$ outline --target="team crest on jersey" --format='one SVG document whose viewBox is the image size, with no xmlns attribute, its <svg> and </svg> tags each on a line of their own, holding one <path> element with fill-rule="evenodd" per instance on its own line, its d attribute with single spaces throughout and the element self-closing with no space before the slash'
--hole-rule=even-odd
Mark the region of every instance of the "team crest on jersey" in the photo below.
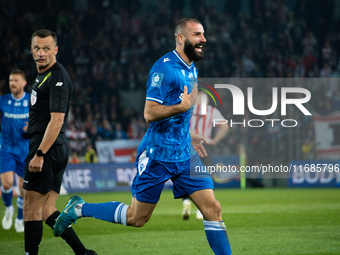
<svg viewBox="0 0 340 255">
<path fill-rule="evenodd" d="M 182 72 L 183 76 L 185 76 L 185 71 L 183 69 Z"/>
<path fill-rule="evenodd" d="M 28 100 L 24 100 L 23 102 L 23 106 L 26 107 L 28 106 Z"/>
<path fill-rule="evenodd" d="M 37 101 L 37 92 L 34 90 L 32 90 L 31 97 L 30 96 L 31 101 L 31 105 L 35 105 L 35 104 Z"/>
<path fill-rule="evenodd" d="M 161 73 L 154 73 L 152 77 L 152 81 L 151 86 L 154 87 L 155 87 L 159 88 L 161 85 L 163 77 L 163 74 Z"/>
</svg>

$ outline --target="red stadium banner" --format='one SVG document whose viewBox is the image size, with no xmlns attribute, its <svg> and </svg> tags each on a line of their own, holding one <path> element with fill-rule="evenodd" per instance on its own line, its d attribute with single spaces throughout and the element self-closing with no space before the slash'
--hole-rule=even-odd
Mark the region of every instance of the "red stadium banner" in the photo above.
<svg viewBox="0 0 340 255">
<path fill-rule="evenodd" d="M 96 147 L 98 155 L 98 162 L 101 163 L 112 163 L 110 162 L 119 163 L 128 163 L 134 161 L 133 159 L 135 155 L 134 154 L 136 151 L 141 141 L 140 139 L 118 139 L 120 140 L 104 141 L 97 141 L 96 143 Z"/>
</svg>

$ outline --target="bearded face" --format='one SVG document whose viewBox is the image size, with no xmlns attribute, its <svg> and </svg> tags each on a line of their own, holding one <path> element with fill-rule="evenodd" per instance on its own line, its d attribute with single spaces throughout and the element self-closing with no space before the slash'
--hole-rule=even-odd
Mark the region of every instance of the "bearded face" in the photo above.
<svg viewBox="0 0 340 255">
<path fill-rule="evenodd" d="M 186 39 L 185 42 L 184 48 L 184 52 L 189 59 L 189 60 L 194 61 L 200 61 L 203 57 L 204 54 L 203 49 L 204 42 L 200 42 L 195 44 L 195 45 L 192 44 L 189 39 Z"/>
</svg>

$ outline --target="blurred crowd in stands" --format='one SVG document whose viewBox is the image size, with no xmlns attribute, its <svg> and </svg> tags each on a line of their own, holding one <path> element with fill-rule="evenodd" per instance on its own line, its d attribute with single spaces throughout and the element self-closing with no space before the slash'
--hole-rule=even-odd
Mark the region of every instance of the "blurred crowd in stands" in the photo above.
<svg viewBox="0 0 340 255">
<path fill-rule="evenodd" d="M 47 28 L 57 32 L 59 51 L 57 59 L 67 68 L 75 86 L 75 90 L 67 133 L 70 140 L 70 149 L 84 156 L 88 143 L 95 147 L 95 140 L 142 138 L 147 128 L 142 113 L 123 106 L 120 94 L 124 91 L 144 91 L 149 71 L 155 60 L 174 48 L 174 26 L 179 19 L 185 16 L 195 17 L 203 23 L 206 33 L 207 42 L 204 48 L 205 58 L 197 64 L 200 77 L 280 78 L 301 77 L 340 78 L 340 20 L 335 18 L 336 0 L 298 0 L 294 1 L 272 0 L 220 0 L 216 6 L 213 1 L 197 0 L 164 0 L 151 2 L 138 0 L 113 1 L 105 0 L 50 0 L 12 1 L 0 0 L 0 59 L 1 63 L 0 76 L 1 93 L 8 92 L 8 75 L 14 68 L 20 68 L 27 73 L 28 83 L 27 92 L 37 73 L 30 52 L 30 39 L 32 32 L 38 29 Z M 312 106 L 314 112 L 325 114 L 340 109 L 340 85 L 333 86 L 313 86 L 311 93 L 318 96 L 317 105 Z M 231 134 L 225 138 L 231 153 L 236 152 L 238 143 L 242 142 L 243 131 L 230 130 Z M 307 134 L 313 139 L 313 126 L 307 123 Z M 248 137 L 248 143 L 256 143 L 259 138 L 255 135 Z M 271 96 L 264 95 L 261 100 L 271 105 Z M 276 130 L 267 129 L 268 135 Z"/>
</svg>

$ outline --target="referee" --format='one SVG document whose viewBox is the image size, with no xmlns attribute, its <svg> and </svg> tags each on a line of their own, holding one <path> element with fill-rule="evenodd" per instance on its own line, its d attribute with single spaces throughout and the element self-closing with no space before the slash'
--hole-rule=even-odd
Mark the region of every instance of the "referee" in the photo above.
<svg viewBox="0 0 340 255">
<path fill-rule="evenodd" d="M 73 84 L 68 74 L 63 66 L 57 62 L 56 57 L 58 50 L 56 34 L 49 30 L 39 30 L 33 33 L 31 40 L 31 52 L 37 68 L 38 74 L 32 88 L 29 106 L 29 121 L 27 133 L 30 139 L 29 150 L 25 163 L 24 187 L 24 209 L 25 231 L 25 254 L 37 254 L 42 237 L 43 229 L 42 220 L 53 229 L 54 224 L 56 219 L 60 213 L 55 206 L 60 190 L 63 174 L 68 162 L 68 156 L 67 141 L 64 134 L 73 90 Z M 66 241 L 77 255 L 92 254 L 97 254 L 93 251 L 87 250 L 81 242 L 73 229 L 70 226 L 61 237 Z"/>
</svg>

